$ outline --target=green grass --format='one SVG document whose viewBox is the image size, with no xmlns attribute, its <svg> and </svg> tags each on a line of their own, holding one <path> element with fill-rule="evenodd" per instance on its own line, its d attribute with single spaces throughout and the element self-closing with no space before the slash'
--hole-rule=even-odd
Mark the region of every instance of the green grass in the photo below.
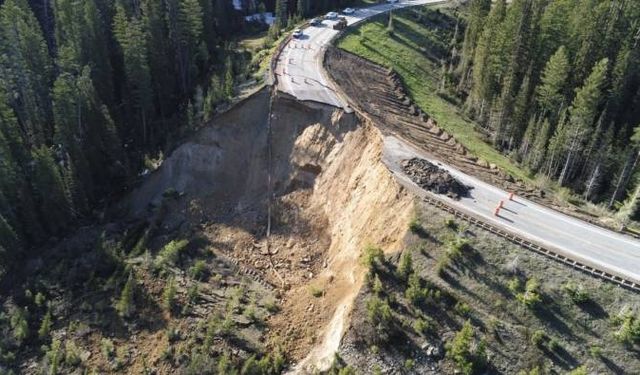
<svg viewBox="0 0 640 375">
<path fill-rule="evenodd" d="M 439 29 L 426 26 L 417 20 L 416 16 L 423 12 L 422 6 L 394 12 L 394 32 L 391 36 L 387 31 L 388 15 L 378 16 L 347 32 L 337 43 L 338 47 L 368 59 L 384 66 L 393 68 L 401 77 L 414 102 L 436 120 L 441 127 L 451 134 L 474 155 L 496 165 L 517 178 L 530 182 L 532 178 L 527 172 L 482 140 L 481 134 L 474 130 L 474 123 L 463 114 L 457 105 L 448 101 L 437 95 L 437 88 L 441 73 L 441 66 L 427 57 L 430 51 L 446 51 L 453 30 Z"/>
</svg>

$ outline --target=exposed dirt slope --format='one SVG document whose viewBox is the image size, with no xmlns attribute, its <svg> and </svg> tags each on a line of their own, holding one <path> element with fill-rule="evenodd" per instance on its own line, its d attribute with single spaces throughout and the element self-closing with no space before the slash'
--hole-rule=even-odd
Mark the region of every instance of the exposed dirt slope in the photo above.
<svg viewBox="0 0 640 375">
<path fill-rule="evenodd" d="M 273 100 L 270 132 L 266 119 L 269 108 L 269 94 L 263 91 L 219 118 L 176 150 L 132 197 L 133 212 L 142 213 L 162 199 L 163 194 L 174 189 L 180 194 L 181 209 L 169 213 L 171 225 L 182 222 L 196 227 L 209 239 L 212 251 L 229 257 L 253 278 L 270 286 L 279 294 L 281 311 L 268 321 L 274 345 L 282 343 L 293 361 L 300 360 L 310 354 L 297 370 L 328 366 L 339 344 L 353 300 L 360 287 L 362 274 L 358 259 L 362 248 L 370 242 L 390 251 L 398 248 L 406 230 L 412 205 L 410 198 L 396 183 L 381 161 L 382 139 L 378 130 L 355 116 L 329 106 L 300 102 L 281 93 Z M 271 215 L 271 233 L 267 236 L 269 211 Z"/>
</svg>

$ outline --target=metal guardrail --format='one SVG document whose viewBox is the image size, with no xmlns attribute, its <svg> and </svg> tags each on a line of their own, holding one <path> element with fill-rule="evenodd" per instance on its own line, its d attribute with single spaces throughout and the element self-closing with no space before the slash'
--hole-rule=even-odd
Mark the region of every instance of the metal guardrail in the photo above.
<svg viewBox="0 0 640 375">
<path fill-rule="evenodd" d="M 616 275 L 614 275 L 596 268 L 571 259 L 554 251 L 548 249 L 532 241 L 523 238 L 509 231 L 500 228 L 459 210 L 438 199 L 427 196 L 422 199 L 435 207 L 452 214 L 456 217 L 466 221 L 471 224 L 495 234 L 516 244 L 576 269 L 585 273 L 614 283 L 636 292 L 640 292 L 640 285 L 635 282 Z"/>
</svg>

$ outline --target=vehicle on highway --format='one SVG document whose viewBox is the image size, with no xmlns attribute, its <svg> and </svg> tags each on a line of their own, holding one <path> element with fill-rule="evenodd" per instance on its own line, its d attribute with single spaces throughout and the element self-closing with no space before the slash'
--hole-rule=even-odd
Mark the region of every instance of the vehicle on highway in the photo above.
<svg viewBox="0 0 640 375">
<path fill-rule="evenodd" d="M 296 31 L 295 29 L 292 35 L 293 37 L 298 39 L 302 37 L 303 33 L 304 32 L 300 29 L 296 29 Z"/>
<path fill-rule="evenodd" d="M 336 30 L 342 30 L 346 28 L 347 26 L 347 22 L 346 18 L 342 17 L 339 17 L 338 21 L 333 25 L 333 29 Z"/>
<path fill-rule="evenodd" d="M 338 13 L 334 12 L 330 12 L 325 15 L 325 17 L 326 19 L 333 20 L 338 18 Z"/>
<path fill-rule="evenodd" d="M 322 20 L 318 18 L 314 18 L 310 20 L 309 23 L 312 26 L 318 26 L 322 24 Z"/>
<path fill-rule="evenodd" d="M 341 12 L 346 15 L 350 15 L 354 13 L 355 13 L 355 9 L 351 8 L 346 8 Z"/>
<path fill-rule="evenodd" d="M 387 0 L 387 4 L 388 3 L 392 4 L 399 3 L 399 0 Z"/>
</svg>

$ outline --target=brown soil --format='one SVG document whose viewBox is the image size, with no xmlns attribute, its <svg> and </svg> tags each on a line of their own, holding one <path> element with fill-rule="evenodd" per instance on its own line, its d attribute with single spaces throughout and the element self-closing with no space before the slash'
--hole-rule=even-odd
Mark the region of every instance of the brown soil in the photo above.
<svg viewBox="0 0 640 375">
<path fill-rule="evenodd" d="M 455 179 L 446 171 L 424 159 L 418 158 L 413 158 L 402 161 L 402 167 L 405 173 L 417 184 L 422 188 L 440 194 L 445 194 L 453 199 L 457 199 L 468 195 L 469 188 Z"/>
<path fill-rule="evenodd" d="M 370 242 L 390 251 L 396 250 L 404 234 L 411 211 L 410 199 L 396 183 L 381 161 L 382 137 L 376 128 L 355 116 L 329 106 L 300 102 L 280 93 L 273 101 L 270 133 L 267 124 L 269 105 L 268 94 L 265 90 L 216 120 L 178 148 L 130 199 L 133 213 L 140 215 L 161 201 L 164 192 L 174 189 L 181 195 L 183 209 L 170 212 L 169 222 L 186 222 L 200 227 L 199 231 L 211 242 L 211 251 L 225 255 L 253 278 L 269 286 L 279 297 L 281 311 L 268 321 L 272 344 L 283 344 L 292 361 L 298 361 L 311 354 L 301 367 L 323 366 L 337 348 L 351 305 L 361 283 L 359 251 Z M 271 220 L 270 232 L 267 231 L 269 216 Z"/>
</svg>

